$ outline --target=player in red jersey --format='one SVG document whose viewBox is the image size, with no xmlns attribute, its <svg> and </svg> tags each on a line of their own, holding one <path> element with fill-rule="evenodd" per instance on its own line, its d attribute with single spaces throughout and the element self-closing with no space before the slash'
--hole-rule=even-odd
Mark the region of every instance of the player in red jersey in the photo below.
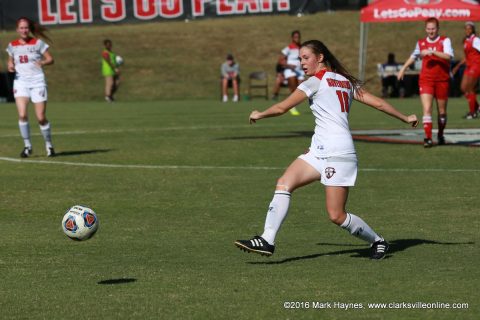
<svg viewBox="0 0 480 320">
<path fill-rule="evenodd" d="M 472 119 L 477 118 L 480 111 L 479 109 L 479 105 L 476 98 L 476 87 L 480 73 L 480 38 L 476 36 L 475 27 L 474 22 L 465 22 L 465 29 L 464 50 L 465 58 L 453 68 L 452 73 L 455 74 L 462 65 L 467 64 L 463 74 L 461 85 L 461 89 L 468 101 L 469 109 L 468 113 L 465 115 L 465 119 Z"/>
<path fill-rule="evenodd" d="M 447 121 L 447 106 L 450 78 L 450 62 L 453 57 L 453 51 L 450 38 L 439 35 L 439 21 L 435 18 L 428 18 L 425 23 L 426 38 L 421 39 L 417 42 L 416 47 L 409 59 L 405 63 L 398 74 L 398 79 L 402 80 L 406 70 L 417 58 L 422 58 L 422 67 L 419 78 L 420 97 L 423 109 L 423 125 L 425 133 L 424 147 L 428 148 L 433 146 L 432 137 L 432 113 L 433 101 L 435 98 L 437 102 L 438 118 L 438 144 L 441 145 L 445 144 L 444 131 Z"/>
</svg>

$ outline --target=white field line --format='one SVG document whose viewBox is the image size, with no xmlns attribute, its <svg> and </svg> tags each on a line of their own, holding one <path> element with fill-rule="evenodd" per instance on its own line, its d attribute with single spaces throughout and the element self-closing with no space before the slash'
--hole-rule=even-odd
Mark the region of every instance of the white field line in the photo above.
<svg viewBox="0 0 480 320">
<path fill-rule="evenodd" d="M 27 164 L 46 164 L 70 166 L 91 167 L 114 168 L 141 169 L 158 169 L 162 170 L 173 169 L 186 170 L 184 169 L 207 170 L 284 170 L 284 167 L 254 166 L 202 166 L 174 165 L 148 165 L 126 164 L 116 164 L 94 163 L 60 161 L 44 160 L 25 160 L 7 157 L 0 157 L 0 161 Z M 437 169 L 433 168 L 429 169 L 427 168 L 423 169 L 419 168 L 415 169 L 403 168 L 363 168 L 358 171 L 371 172 L 466 172 L 473 173 L 480 172 L 480 169 Z"/>
<path fill-rule="evenodd" d="M 122 133 L 129 132 L 147 132 L 151 131 L 155 132 L 162 131 L 176 131 L 199 130 L 206 130 L 210 129 L 214 130 L 221 129 L 229 129 L 248 128 L 253 126 L 245 123 L 245 125 L 228 125 L 190 126 L 164 127 L 153 128 L 143 129 L 114 129 L 102 130 L 104 129 L 96 130 L 84 130 L 62 131 L 53 131 L 53 135 L 73 135 L 96 134 Z M 8 134 L 0 135 L 0 138 L 9 138 L 13 137 L 17 138 L 20 136 L 18 132 L 13 134 Z M 262 127 L 275 127 L 275 125 L 262 125 Z M 40 133 L 32 133 L 31 136 L 40 136 Z M 281 127 L 289 127 L 284 125 Z M 291 127 L 295 127 L 292 124 Z"/>
</svg>

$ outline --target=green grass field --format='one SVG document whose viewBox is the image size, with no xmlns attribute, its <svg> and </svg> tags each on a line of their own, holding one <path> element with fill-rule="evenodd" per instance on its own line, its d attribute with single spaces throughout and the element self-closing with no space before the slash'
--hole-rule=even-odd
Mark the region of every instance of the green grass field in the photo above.
<svg viewBox="0 0 480 320">
<path fill-rule="evenodd" d="M 480 173 L 478 148 L 454 146 L 436 147 L 426 151 L 422 146 L 356 142 L 360 168 L 356 187 L 351 190 L 348 209 L 362 217 L 391 243 L 391 254 L 382 262 L 368 259 L 368 246 L 329 222 L 325 211 L 323 187 L 316 183 L 294 193 L 289 215 L 277 239 L 276 254 L 270 258 L 244 253 L 234 247 L 233 241 L 262 232 L 265 215 L 277 179 L 287 165 L 309 146 L 314 120 L 303 105 L 301 117 L 284 116 L 249 125 L 247 119 L 252 106 L 263 109 L 268 102 L 256 100 L 248 103 L 226 104 L 215 101 L 184 101 L 105 103 L 50 103 L 48 114 L 52 123 L 58 158 L 49 159 L 44 156 L 43 143 L 37 126 L 32 123 L 34 157 L 16 163 L 21 147 L 14 105 L 0 105 L 0 319 L 13 319 L 266 319 L 477 319 L 480 313 L 478 288 L 479 236 L 478 202 Z M 70 241 L 61 231 L 61 221 L 64 211 L 74 204 L 85 204 L 96 210 L 101 224 L 94 239 L 83 242 Z M 408 126 L 366 107 L 354 105 L 351 117 L 351 129 L 400 129 Z M 468 303 L 468 309 L 368 309 L 367 303 L 416 302 Z M 468 122 L 460 118 L 466 109 L 465 100 L 452 99 L 450 105 L 449 128 L 478 127 L 480 120 Z M 361 303 L 364 308 L 359 310 L 313 309 L 313 302 Z M 404 113 L 419 112 L 419 99 L 393 101 Z M 286 301 L 310 302 L 309 309 L 283 309 Z"/>
</svg>

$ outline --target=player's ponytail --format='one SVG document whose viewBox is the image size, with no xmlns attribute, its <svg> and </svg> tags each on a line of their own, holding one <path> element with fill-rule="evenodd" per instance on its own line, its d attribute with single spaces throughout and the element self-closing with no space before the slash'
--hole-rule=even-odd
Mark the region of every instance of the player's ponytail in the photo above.
<svg viewBox="0 0 480 320">
<path fill-rule="evenodd" d="M 321 41 L 317 40 L 310 40 L 302 43 L 301 47 L 306 47 L 312 50 L 312 52 L 316 55 L 322 54 L 324 57 L 323 63 L 327 66 L 327 68 L 333 72 L 340 74 L 346 78 L 352 83 L 354 90 L 360 90 L 363 85 L 362 81 L 353 76 L 336 58 L 330 51 Z"/>
<path fill-rule="evenodd" d="M 27 22 L 30 32 L 35 36 L 33 37 L 41 38 L 51 43 L 52 41 L 46 34 L 47 30 L 48 31 L 45 27 L 30 19 L 25 17 L 22 17 L 17 20 L 16 25 L 18 28 L 19 23 L 23 21 Z"/>
</svg>

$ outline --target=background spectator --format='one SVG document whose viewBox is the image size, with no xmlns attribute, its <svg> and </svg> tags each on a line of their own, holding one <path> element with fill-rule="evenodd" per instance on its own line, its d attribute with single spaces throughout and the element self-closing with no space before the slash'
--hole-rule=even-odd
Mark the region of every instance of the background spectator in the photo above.
<svg viewBox="0 0 480 320">
<path fill-rule="evenodd" d="M 227 54 L 226 61 L 222 64 L 221 68 L 222 84 L 222 101 L 227 103 L 228 99 L 228 88 L 232 86 L 234 93 L 232 101 L 234 102 L 238 102 L 239 92 L 239 84 L 240 80 L 239 73 L 239 63 L 235 62 L 234 58 L 232 54 Z"/>
</svg>

